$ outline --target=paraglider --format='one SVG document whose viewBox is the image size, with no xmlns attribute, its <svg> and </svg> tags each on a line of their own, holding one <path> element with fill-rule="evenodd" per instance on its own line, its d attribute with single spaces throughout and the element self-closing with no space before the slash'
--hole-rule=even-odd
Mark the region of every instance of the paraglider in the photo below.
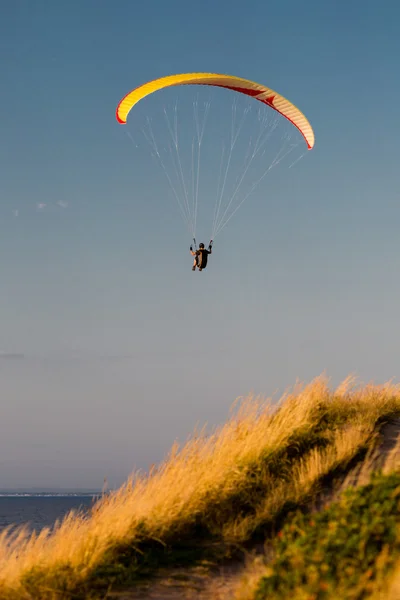
<svg viewBox="0 0 400 600">
<path fill-rule="evenodd" d="M 233 135 L 236 113 L 236 104 L 232 111 L 232 127 L 231 140 L 221 152 L 220 178 L 215 206 L 211 240 L 208 250 L 201 243 L 198 250 L 190 246 L 191 255 L 195 257 L 192 269 L 202 271 L 207 265 L 208 256 L 212 251 L 212 242 L 271 169 L 281 162 L 292 150 L 296 144 L 290 143 L 290 134 L 282 137 L 280 148 L 269 165 L 264 165 L 261 176 L 256 177 L 250 167 L 255 156 L 263 158 L 267 139 L 278 124 L 274 123 L 271 128 L 267 129 L 265 113 L 273 111 L 278 119 L 285 121 L 290 129 L 296 128 L 305 142 L 308 150 L 314 148 L 315 138 L 313 130 L 307 118 L 292 102 L 270 88 L 247 79 L 231 75 L 201 72 L 171 75 L 150 81 L 132 90 L 123 97 L 116 108 L 116 118 L 119 124 L 126 124 L 131 111 L 141 100 L 157 91 L 174 86 L 184 86 L 195 85 L 227 89 L 260 102 L 266 109 L 260 108 L 258 120 L 258 131 L 250 135 L 250 139 L 242 165 L 242 173 L 239 172 L 239 165 L 233 161 L 232 156 L 238 135 Z M 159 163 L 166 176 L 172 192 L 179 205 L 182 216 L 195 239 L 196 233 L 196 226 L 199 184 L 200 152 L 207 110 L 205 114 L 203 126 L 199 123 L 199 115 L 195 114 L 196 129 L 193 139 L 191 149 L 182 155 L 178 133 L 176 106 L 174 118 L 170 122 L 164 110 L 172 142 L 170 146 L 170 154 L 177 152 L 170 172 L 165 165 L 165 149 L 157 141 L 149 119 L 148 123 L 149 129 L 148 135 L 142 132 L 151 148 L 152 155 Z M 229 168 L 234 169 L 236 178 L 232 191 L 225 206 L 222 206 L 222 200 L 227 191 L 227 176 Z M 239 193 L 245 176 L 254 178 L 249 190 L 240 198 Z M 182 157 L 192 163 L 188 166 L 189 176 L 184 174 Z M 174 170 L 178 183 L 172 182 Z M 188 178 L 193 180 L 191 184 L 186 185 Z M 222 167 L 226 158 L 226 168 Z M 193 198 L 189 198 L 191 189 Z M 300 157 L 291 166 L 297 163 Z"/>
</svg>

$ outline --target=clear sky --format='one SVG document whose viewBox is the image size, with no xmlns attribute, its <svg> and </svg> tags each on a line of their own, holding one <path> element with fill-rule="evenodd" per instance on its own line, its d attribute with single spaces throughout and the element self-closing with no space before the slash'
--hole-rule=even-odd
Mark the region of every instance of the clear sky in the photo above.
<svg viewBox="0 0 400 600">
<path fill-rule="evenodd" d="M 16 0 L 3 3 L 0 24 L 0 233 L 1 267 L 0 394 L 0 488 L 32 486 L 101 487 L 104 476 L 115 486 L 135 468 L 144 468 L 161 459 L 175 438 L 184 440 L 196 424 L 224 422 L 234 398 L 252 392 L 268 395 L 281 392 L 298 378 L 307 382 L 325 370 L 335 384 L 353 371 L 364 381 L 382 382 L 399 375 L 400 294 L 399 181 L 399 2 L 331 1 L 206 0 L 128 1 L 71 0 L 67 2 Z M 191 273 L 190 240 L 162 173 L 149 154 L 134 145 L 115 119 L 115 106 L 130 89 L 154 78 L 186 71 L 211 71 L 238 75 L 264 83 L 292 100 L 309 118 L 316 134 L 316 147 L 292 168 L 281 168 L 266 178 L 217 238 L 208 269 L 202 273 Z M 161 112 L 165 102 L 180 98 L 178 87 L 144 101 L 133 120 Z M 207 178 L 216 162 L 208 149 L 202 162 L 199 207 L 206 206 L 215 189 Z M 212 95 L 211 110 L 231 109 L 233 93 L 222 90 Z M 220 127 L 206 129 L 212 146 L 218 155 Z M 208 243 L 208 229 L 198 232 Z M 10 353 L 23 354 L 24 358 L 6 357 Z M 167 141 L 157 129 L 161 145 Z"/>
</svg>

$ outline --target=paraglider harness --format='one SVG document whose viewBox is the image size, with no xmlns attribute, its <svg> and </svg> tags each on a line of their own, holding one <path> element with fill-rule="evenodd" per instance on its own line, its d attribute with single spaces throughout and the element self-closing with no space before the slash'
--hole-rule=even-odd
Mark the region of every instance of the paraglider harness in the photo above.
<svg viewBox="0 0 400 600">
<path fill-rule="evenodd" d="M 211 239 L 207 251 L 204 247 L 197 249 L 196 242 L 195 238 L 193 238 L 193 242 L 195 255 L 196 266 L 201 270 L 207 267 L 208 254 L 211 254 L 213 241 Z M 190 246 L 190 251 L 193 252 L 193 245 Z"/>
</svg>

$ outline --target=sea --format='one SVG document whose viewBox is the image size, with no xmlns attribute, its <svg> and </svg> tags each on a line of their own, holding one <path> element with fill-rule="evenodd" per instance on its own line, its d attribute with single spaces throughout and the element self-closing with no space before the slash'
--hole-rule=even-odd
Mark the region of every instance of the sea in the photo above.
<svg viewBox="0 0 400 600">
<path fill-rule="evenodd" d="M 53 527 L 56 521 L 61 519 L 73 509 L 85 512 L 89 510 L 100 495 L 99 493 L 81 494 L 66 493 L 64 494 L 40 493 L 21 493 L 9 494 L 5 493 L 0 495 L 0 534 L 6 527 L 15 526 L 26 525 L 30 531 L 40 532 L 43 527 Z"/>
</svg>

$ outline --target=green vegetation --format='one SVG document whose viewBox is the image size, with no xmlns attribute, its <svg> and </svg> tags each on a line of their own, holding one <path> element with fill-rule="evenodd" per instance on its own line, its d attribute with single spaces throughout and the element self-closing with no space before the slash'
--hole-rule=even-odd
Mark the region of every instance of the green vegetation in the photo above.
<svg viewBox="0 0 400 600">
<path fill-rule="evenodd" d="M 298 513 L 295 518 L 284 526 L 275 545 L 276 556 L 268 568 L 268 575 L 263 577 L 254 596 L 254 600 L 306 599 L 321 600 L 341 598 L 360 600 L 367 598 L 379 587 L 383 585 L 400 556 L 400 472 L 387 475 L 372 475 L 371 483 L 356 489 L 346 490 L 340 500 L 321 512 L 311 516 Z"/>
</svg>

